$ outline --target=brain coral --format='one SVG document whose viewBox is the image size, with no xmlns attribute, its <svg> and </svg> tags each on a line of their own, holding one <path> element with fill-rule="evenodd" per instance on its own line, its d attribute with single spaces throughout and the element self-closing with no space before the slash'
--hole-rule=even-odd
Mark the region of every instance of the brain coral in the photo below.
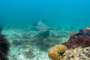
<svg viewBox="0 0 90 60">
<path fill-rule="evenodd" d="M 62 53 L 68 48 L 64 45 L 57 45 L 51 49 L 48 54 L 48 56 L 52 59 L 59 59 L 60 55 L 60 53 Z"/>
</svg>

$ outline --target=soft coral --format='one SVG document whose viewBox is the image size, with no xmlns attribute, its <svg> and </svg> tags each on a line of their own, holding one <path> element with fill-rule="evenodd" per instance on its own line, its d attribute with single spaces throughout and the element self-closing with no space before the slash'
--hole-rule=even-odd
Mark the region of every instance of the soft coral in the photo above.
<svg viewBox="0 0 90 60">
<path fill-rule="evenodd" d="M 0 56 L 1 60 L 8 60 L 8 58 L 7 57 L 10 45 L 10 44 L 6 38 L 5 37 L 5 36 L 0 34 Z"/>
<path fill-rule="evenodd" d="M 81 32 L 77 33 L 75 37 L 73 38 L 69 37 L 71 38 L 66 42 L 63 43 L 63 45 L 67 46 L 68 49 L 73 48 L 80 47 L 80 46 L 82 47 L 86 47 L 90 46 L 90 30 L 89 30 L 85 32 Z"/>
</svg>

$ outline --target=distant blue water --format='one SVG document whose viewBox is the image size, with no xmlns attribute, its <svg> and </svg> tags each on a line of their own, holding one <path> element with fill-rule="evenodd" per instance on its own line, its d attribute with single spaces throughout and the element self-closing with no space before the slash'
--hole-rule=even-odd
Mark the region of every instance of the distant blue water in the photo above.
<svg viewBox="0 0 90 60">
<path fill-rule="evenodd" d="M 76 26 L 74 25 L 90 26 L 90 0 L 0 0 L 0 24 L 5 25 L 17 25 L 15 26 L 24 25 L 30 25 L 34 23 L 35 22 L 39 21 L 39 20 L 44 18 L 47 17 L 48 17 L 48 20 L 46 22 L 49 26 L 53 26 L 68 25 L 72 25 Z"/>
</svg>

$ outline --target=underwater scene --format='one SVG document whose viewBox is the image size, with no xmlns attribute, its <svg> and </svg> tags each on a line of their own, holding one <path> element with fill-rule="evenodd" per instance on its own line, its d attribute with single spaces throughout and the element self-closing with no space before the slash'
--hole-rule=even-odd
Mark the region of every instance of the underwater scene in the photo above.
<svg viewBox="0 0 90 60">
<path fill-rule="evenodd" d="M 90 60 L 90 0 L 0 0 L 0 60 Z"/>
</svg>

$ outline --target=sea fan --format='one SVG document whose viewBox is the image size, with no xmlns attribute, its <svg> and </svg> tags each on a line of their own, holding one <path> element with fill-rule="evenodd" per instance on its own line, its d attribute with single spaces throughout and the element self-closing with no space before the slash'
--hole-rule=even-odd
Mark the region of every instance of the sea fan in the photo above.
<svg viewBox="0 0 90 60">
<path fill-rule="evenodd" d="M 69 41 L 63 43 L 63 45 L 67 46 L 68 49 L 79 47 L 86 47 L 90 46 L 90 37 L 88 36 L 80 36 L 82 35 L 78 36 L 74 39 L 72 39 Z"/>
<path fill-rule="evenodd" d="M 1 60 L 8 60 L 8 58 L 7 57 L 10 45 L 10 44 L 6 38 L 5 37 L 5 36 L 0 34 L 0 56 Z"/>
</svg>

